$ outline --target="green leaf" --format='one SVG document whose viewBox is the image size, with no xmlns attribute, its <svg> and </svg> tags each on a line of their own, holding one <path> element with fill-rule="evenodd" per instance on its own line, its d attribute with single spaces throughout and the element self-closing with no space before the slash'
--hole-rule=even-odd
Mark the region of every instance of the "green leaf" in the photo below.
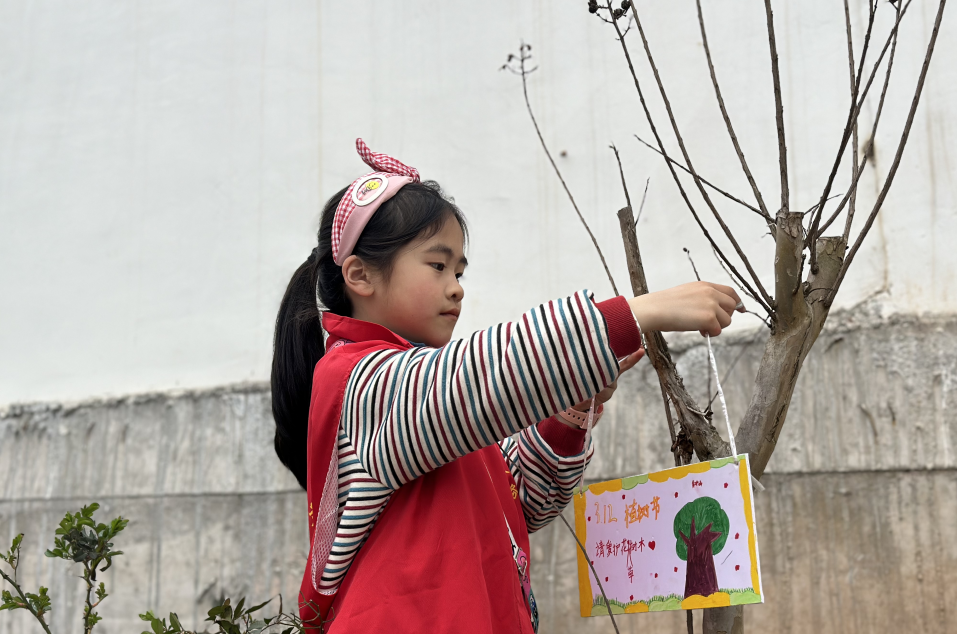
<svg viewBox="0 0 957 634">
<path fill-rule="evenodd" d="M 105 589 L 105 584 L 101 581 L 96 591 L 96 594 L 98 601 L 102 601 L 104 599 L 109 596 Z"/>
<path fill-rule="evenodd" d="M 169 617 L 171 625 L 174 628 L 173 631 L 178 632 L 182 632 L 183 628 L 180 622 L 176 613 L 170 613 Z"/>
<path fill-rule="evenodd" d="M 254 606 L 246 610 L 245 614 L 250 614 L 254 613 L 258 611 L 270 603 L 273 599 L 270 599 L 262 603 Z"/>
<path fill-rule="evenodd" d="M 244 614 L 243 609 L 245 602 L 245 597 L 242 597 L 237 605 L 234 610 L 235 618 L 239 618 Z"/>
<path fill-rule="evenodd" d="M 154 619 L 151 623 L 151 628 L 155 634 L 165 634 L 165 630 L 164 625 L 159 619 Z"/>
<path fill-rule="evenodd" d="M 151 611 L 147 611 L 146 613 L 139 614 L 139 618 L 144 621 L 149 622 L 155 619 L 156 618 Z"/>
</svg>

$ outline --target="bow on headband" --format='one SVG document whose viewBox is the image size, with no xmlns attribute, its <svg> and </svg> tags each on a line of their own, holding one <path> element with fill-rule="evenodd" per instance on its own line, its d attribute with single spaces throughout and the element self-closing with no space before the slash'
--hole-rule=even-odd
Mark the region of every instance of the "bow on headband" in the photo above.
<svg viewBox="0 0 957 634">
<path fill-rule="evenodd" d="M 352 252 L 363 230 L 378 208 L 406 184 L 420 181 L 419 171 L 385 154 L 372 152 L 360 137 L 356 142 L 357 152 L 364 162 L 375 171 L 361 177 L 352 183 L 340 201 L 336 210 L 332 231 L 332 252 L 335 263 L 340 266 Z"/>
</svg>

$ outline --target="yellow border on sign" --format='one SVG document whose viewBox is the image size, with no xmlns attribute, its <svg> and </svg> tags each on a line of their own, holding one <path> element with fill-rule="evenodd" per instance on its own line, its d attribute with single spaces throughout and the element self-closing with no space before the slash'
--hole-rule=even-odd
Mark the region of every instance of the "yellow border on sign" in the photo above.
<svg viewBox="0 0 957 634">
<path fill-rule="evenodd" d="M 580 612 L 582 617 L 591 617 L 591 608 L 594 602 L 591 591 L 591 585 L 589 575 L 590 570 L 589 563 L 581 548 L 576 548 L 578 559 L 578 568 L 580 603 Z M 583 545 L 586 543 L 587 526 L 585 521 L 586 503 L 586 498 L 584 494 L 574 494 L 573 498 L 576 535 Z"/>
<path fill-rule="evenodd" d="M 739 479 L 742 495 L 744 499 L 745 517 L 748 529 L 749 551 L 751 562 L 751 571 L 752 585 L 754 593 L 761 596 L 760 580 L 756 548 L 756 540 L 755 529 L 753 523 L 753 511 L 751 493 L 750 473 L 746 458 L 740 461 L 738 466 L 739 474 Z"/>
</svg>

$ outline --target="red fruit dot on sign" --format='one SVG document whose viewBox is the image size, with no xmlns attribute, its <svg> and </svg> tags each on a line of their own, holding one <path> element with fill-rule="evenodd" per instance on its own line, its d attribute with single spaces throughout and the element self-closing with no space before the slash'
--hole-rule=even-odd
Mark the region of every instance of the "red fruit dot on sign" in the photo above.
<svg viewBox="0 0 957 634">
<path fill-rule="evenodd" d="M 592 559 L 590 563 L 591 563 L 593 566 L 594 562 Z"/>
<path fill-rule="evenodd" d="M 656 578 L 658 577 L 658 573 L 655 573 L 654 576 Z"/>
<path fill-rule="evenodd" d="M 606 577 L 605 580 L 607 583 L 609 578 L 607 577 Z"/>
<path fill-rule="evenodd" d="M 674 567 L 674 572 L 678 572 L 678 568 L 676 567 Z"/>
<path fill-rule="evenodd" d="M 728 488 L 728 483 L 724 483 L 724 488 Z"/>
<path fill-rule="evenodd" d="M 630 595 L 629 600 L 631 601 L 635 600 L 633 598 L 633 595 Z"/>
<path fill-rule="evenodd" d="M 654 550 L 656 542 L 653 540 L 648 542 L 648 545 L 651 550 Z"/>
<path fill-rule="evenodd" d="M 590 523 L 591 518 L 592 517 L 588 516 L 587 521 L 589 521 Z"/>
<path fill-rule="evenodd" d="M 735 537 L 736 540 L 739 539 L 739 533 L 737 533 L 736 532 Z"/>
<path fill-rule="evenodd" d="M 625 495 L 622 495 L 622 496 L 623 501 L 626 497 Z"/>
<path fill-rule="evenodd" d="M 675 492 L 674 497 L 677 498 L 678 496 L 678 492 Z"/>
<path fill-rule="evenodd" d="M 737 572 L 740 568 L 740 566 L 739 565 L 735 565 L 735 569 Z M 607 579 L 606 580 L 607 582 Z"/>
</svg>

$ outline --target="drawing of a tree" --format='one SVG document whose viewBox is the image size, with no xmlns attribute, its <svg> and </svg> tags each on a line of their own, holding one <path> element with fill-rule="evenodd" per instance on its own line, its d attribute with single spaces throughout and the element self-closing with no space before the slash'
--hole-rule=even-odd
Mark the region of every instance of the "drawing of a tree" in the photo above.
<svg viewBox="0 0 957 634">
<path fill-rule="evenodd" d="M 673 530 L 676 540 L 676 551 L 679 558 L 687 562 L 684 598 L 694 595 L 708 596 L 719 591 L 713 556 L 721 552 L 726 543 L 729 527 L 729 517 L 716 500 L 710 497 L 702 497 L 685 505 L 675 517 Z"/>
</svg>

